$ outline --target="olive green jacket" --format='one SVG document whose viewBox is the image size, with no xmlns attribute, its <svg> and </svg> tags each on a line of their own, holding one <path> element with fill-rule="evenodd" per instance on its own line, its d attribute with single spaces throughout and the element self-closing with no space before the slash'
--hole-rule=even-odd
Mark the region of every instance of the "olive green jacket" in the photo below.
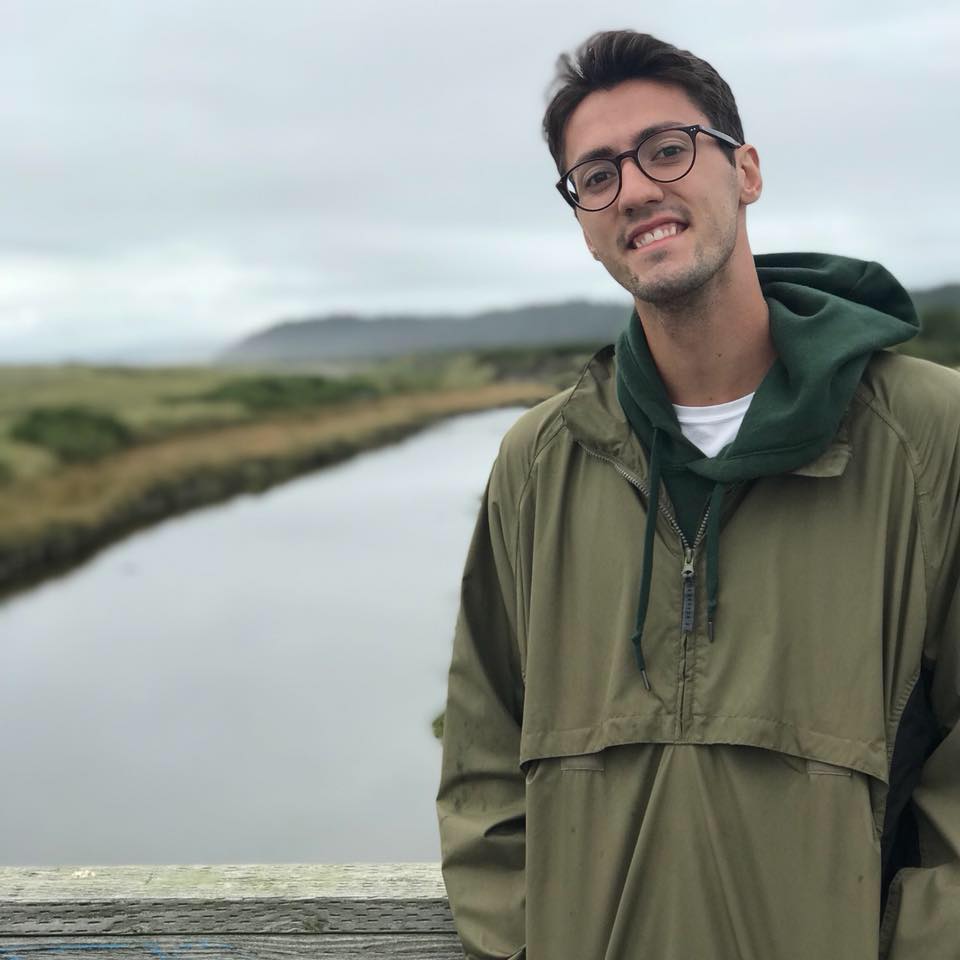
<svg viewBox="0 0 960 960">
<path fill-rule="evenodd" d="M 817 460 L 791 473 L 735 485 L 728 494 L 719 540 L 719 618 L 713 643 L 706 636 L 703 544 L 693 546 L 693 629 L 681 632 L 685 558 L 667 494 L 661 490 L 644 645 L 651 690 L 644 689 L 631 646 L 645 526 L 647 458 L 617 403 L 613 350 L 596 355 L 575 387 L 525 413 L 505 438 L 493 469 L 467 560 L 449 680 L 438 809 L 444 877 L 454 918 L 468 958 L 558 960 L 957 960 L 960 946 L 960 374 L 921 361 L 882 352 L 872 358 L 833 443 Z"/>
</svg>

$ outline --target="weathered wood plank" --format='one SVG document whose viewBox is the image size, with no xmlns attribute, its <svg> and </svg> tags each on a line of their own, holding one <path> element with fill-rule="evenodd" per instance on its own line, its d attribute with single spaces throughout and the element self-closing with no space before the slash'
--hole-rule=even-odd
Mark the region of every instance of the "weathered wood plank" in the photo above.
<svg viewBox="0 0 960 960">
<path fill-rule="evenodd" d="M 361 898 L 349 899 L 331 899 L 324 897 L 296 900 L 278 897 L 266 899 L 215 900 L 206 898 L 149 900 L 143 899 L 78 901 L 0 902 L 0 934 L 87 936 L 93 934 L 125 935 L 168 934 L 209 934 L 221 931 L 242 934 L 448 933 L 454 930 L 448 906 L 444 900 L 386 899 Z"/>
<path fill-rule="evenodd" d="M 67 940 L 60 938 L 39 938 L 21 939 L 0 937 L 0 960 L 124 960 L 278 960 L 463 960 L 463 951 L 455 935 L 388 935 L 377 936 L 322 936 L 250 937 L 221 936 L 200 938 L 171 937 L 149 938 L 107 938 Z"/>
<path fill-rule="evenodd" d="M 323 897 L 349 899 L 445 899 L 446 895 L 439 867 L 436 863 L 395 863 L 391 864 L 319 864 L 104 866 L 80 867 L 0 867 L 0 899 L 7 901 L 77 900 L 189 898 L 224 899 L 259 898 L 278 896 L 294 899 Z"/>
<path fill-rule="evenodd" d="M 463 954 L 453 925 L 438 864 L 316 865 L 133 866 L 73 868 L 0 867 L 0 960 L 69 960 L 107 955 L 113 960 L 205 958 L 221 957 L 225 960 L 285 960 L 291 958 L 326 960 L 462 960 Z"/>
</svg>

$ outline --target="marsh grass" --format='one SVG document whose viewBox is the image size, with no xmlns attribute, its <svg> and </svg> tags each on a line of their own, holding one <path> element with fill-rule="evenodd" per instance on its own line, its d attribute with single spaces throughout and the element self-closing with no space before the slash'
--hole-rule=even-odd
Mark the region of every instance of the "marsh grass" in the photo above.
<svg viewBox="0 0 960 960">
<path fill-rule="evenodd" d="M 380 393 L 381 389 L 369 380 L 357 376 L 337 377 L 313 375 L 260 375 L 233 379 L 222 383 L 212 390 L 193 399 L 208 402 L 226 402 L 241 405 L 252 413 L 298 410 L 327 406 L 361 398 L 372 398 Z"/>
<path fill-rule="evenodd" d="M 289 478 L 400 437 L 445 416 L 499 406 L 531 404 L 572 383 L 591 351 L 590 347 L 467 351 L 398 358 L 385 362 L 299 370 L 211 368 L 140 369 L 70 365 L 55 367 L 0 367 L 0 591 L 76 562 L 118 536 L 183 511 L 243 492 L 261 490 Z"/>
<path fill-rule="evenodd" d="M 402 437 L 427 424 L 455 414 L 508 405 L 529 405 L 553 392 L 540 383 L 493 383 L 463 390 L 441 390 L 361 400 L 325 408 L 172 435 L 126 449 L 92 462 L 63 465 L 42 474 L 13 480 L 0 487 L 0 593 L 42 577 L 45 573 L 74 563 L 118 537 L 169 516 L 240 493 L 262 490 L 292 477 Z"/>
<path fill-rule="evenodd" d="M 58 366 L 32 366 L 0 367 L 0 459 L 7 464 L 11 480 L 34 479 L 62 469 L 56 452 L 44 446 L 22 440 L 13 435 L 14 425 L 31 411 L 60 409 L 72 407 L 99 411 L 113 418 L 129 431 L 131 443 L 147 442 L 184 431 L 215 428 L 221 425 L 246 421 L 250 416 L 245 408 L 235 403 L 210 404 L 190 399 L 197 395 L 214 389 L 232 377 L 228 372 L 203 368 L 144 369 L 82 366 L 69 364 Z"/>
</svg>

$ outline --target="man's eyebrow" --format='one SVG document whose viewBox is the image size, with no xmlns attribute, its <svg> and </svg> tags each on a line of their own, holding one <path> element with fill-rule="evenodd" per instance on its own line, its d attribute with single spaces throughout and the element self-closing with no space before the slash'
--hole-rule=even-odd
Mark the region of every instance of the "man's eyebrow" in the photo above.
<svg viewBox="0 0 960 960">
<path fill-rule="evenodd" d="M 591 160 L 606 158 L 611 158 L 617 155 L 618 151 L 609 146 L 601 146 L 586 152 L 570 165 L 569 169 L 581 163 Z M 680 121 L 666 121 L 644 128 L 635 135 L 632 142 L 637 145 L 646 137 L 665 129 L 687 125 Z"/>
</svg>

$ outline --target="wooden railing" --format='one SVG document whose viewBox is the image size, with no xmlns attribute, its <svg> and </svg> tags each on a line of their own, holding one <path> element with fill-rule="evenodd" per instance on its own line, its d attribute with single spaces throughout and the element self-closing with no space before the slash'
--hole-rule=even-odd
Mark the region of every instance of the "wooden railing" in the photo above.
<svg viewBox="0 0 960 960">
<path fill-rule="evenodd" d="M 79 868 L 0 867 L 0 960 L 193 960 L 219 958 L 226 960 L 377 960 L 396 957 L 408 960 L 462 960 L 463 953 L 454 929 L 438 864 L 426 863 L 397 864 L 206 866 L 122 866 Z"/>
</svg>

